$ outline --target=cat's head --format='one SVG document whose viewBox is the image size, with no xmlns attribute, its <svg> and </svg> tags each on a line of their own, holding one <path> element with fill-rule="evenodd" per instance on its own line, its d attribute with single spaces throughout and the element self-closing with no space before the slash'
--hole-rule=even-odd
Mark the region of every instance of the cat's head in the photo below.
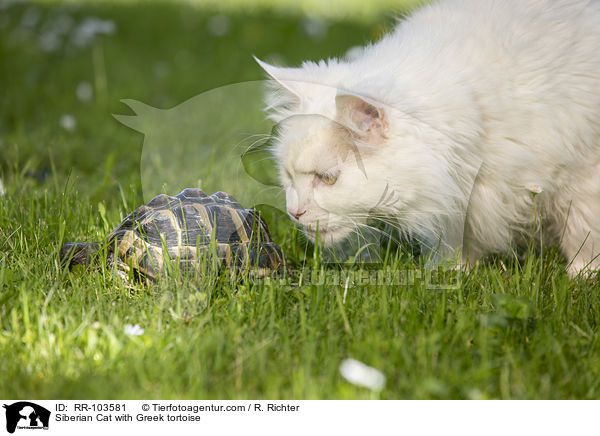
<svg viewBox="0 0 600 436">
<path fill-rule="evenodd" d="M 270 116 L 278 125 L 272 148 L 279 167 L 280 181 L 286 193 L 287 212 L 292 220 L 303 227 L 307 236 L 314 241 L 317 230 L 324 245 L 336 244 L 359 228 L 367 226 L 371 218 L 390 221 L 390 217 L 399 218 L 407 231 L 428 225 L 429 214 L 422 214 L 423 210 L 434 208 L 426 193 L 437 189 L 431 184 L 440 182 L 433 167 L 436 161 L 417 136 L 415 126 L 400 131 L 392 129 L 391 121 L 403 117 L 391 108 L 368 97 L 343 90 L 330 74 L 333 69 L 321 64 L 306 64 L 299 68 L 278 68 L 258 61 L 273 80 L 266 99 Z M 395 146 L 400 140 L 403 147 Z"/>
</svg>

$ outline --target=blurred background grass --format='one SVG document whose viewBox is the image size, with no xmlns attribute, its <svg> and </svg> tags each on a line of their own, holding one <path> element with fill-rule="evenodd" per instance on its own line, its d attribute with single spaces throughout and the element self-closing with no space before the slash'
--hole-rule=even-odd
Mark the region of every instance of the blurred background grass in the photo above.
<svg viewBox="0 0 600 436">
<path fill-rule="evenodd" d="M 262 0 L 250 2 L 185 1 L 163 2 L 153 0 L 148 2 L 125 1 L 59 2 L 50 1 L 34 2 L 4 1 L 0 6 L 0 174 L 9 190 L 12 173 L 20 172 L 33 187 L 44 186 L 53 170 L 60 179 L 70 173 L 80 189 L 95 200 L 117 197 L 119 184 L 128 193 L 140 190 L 139 166 L 143 136 L 126 128 L 112 118 L 111 113 L 129 113 L 119 101 L 125 98 L 136 99 L 159 108 L 170 108 L 202 92 L 228 84 L 265 78 L 251 55 L 279 64 L 296 65 L 305 59 L 316 60 L 331 56 L 343 56 L 348 50 L 376 39 L 392 26 L 395 16 L 413 2 L 382 0 L 371 2 L 350 1 L 302 2 Z"/>
</svg>

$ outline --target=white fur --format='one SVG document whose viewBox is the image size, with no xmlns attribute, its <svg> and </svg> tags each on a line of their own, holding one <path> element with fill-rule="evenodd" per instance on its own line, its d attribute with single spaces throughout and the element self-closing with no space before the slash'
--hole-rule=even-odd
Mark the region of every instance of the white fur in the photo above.
<svg viewBox="0 0 600 436">
<path fill-rule="evenodd" d="M 445 0 L 420 8 L 380 41 L 366 48 L 361 56 L 351 61 L 332 59 L 318 63 L 306 62 L 299 68 L 280 68 L 260 63 L 275 82 L 266 99 L 271 118 L 282 125 L 275 153 L 280 164 L 282 184 L 286 189 L 290 212 L 307 211 L 296 220 L 312 234 L 318 224 L 326 242 L 336 243 L 370 216 L 397 220 L 404 231 L 432 245 L 439 239 L 448 257 L 459 251 L 465 262 L 472 263 L 485 253 L 506 251 L 536 226 L 536 212 L 545 238 L 561 247 L 572 275 L 588 267 L 598 270 L 600 249 L 600 0 Z M 317 175 L 326 172 L 340 174 L 335 184 L 327 185 Z"/>
</svg>

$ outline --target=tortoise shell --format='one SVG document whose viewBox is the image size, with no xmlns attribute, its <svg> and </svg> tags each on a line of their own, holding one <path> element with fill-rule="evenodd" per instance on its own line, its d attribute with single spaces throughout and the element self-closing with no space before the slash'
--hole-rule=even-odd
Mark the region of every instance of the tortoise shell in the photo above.
<svg viewBox="0 0 600 436">
<path fill-rule="evenodd" d="M 224 192 L 217 192 L 209 196 L 201 190 L 188 188 L 175 196 L 159 195 L 127 216 L 107 237 L 108 263 L 117 265 L 117 270 L 128 275 L 132 273 L 153 279 L 162 274 L 179 270 L 186 275 L 205 272 L 207 268 L 226 266 L 237 270 L 248 268 L 255 270 L 261 275 L 280 269 L 285 263 L 280 249 L 272 240 L 265 222 L 256 210 L 243 208 L 233 197 Z M 92 254 L 100 249 L 100 244 L 71 243 L 64 246 L 61 252 L 62 259 L 70 265 L 78 263 L 88 263 Z"/>
</svg>

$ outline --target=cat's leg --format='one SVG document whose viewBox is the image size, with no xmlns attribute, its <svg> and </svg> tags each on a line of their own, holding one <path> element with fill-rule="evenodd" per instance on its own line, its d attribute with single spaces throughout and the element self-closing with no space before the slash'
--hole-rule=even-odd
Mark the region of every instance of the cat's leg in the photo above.
<svg viewBox="0 0 600 436">
<path fill-rule="evenodd" d="M 466 238 L 465 238 L 463 246 L 461 253 L 460 264 L 461 267 L 468 271 L 476 265 L 483 256 L 483 250 L 476 241 Z"/>
<path fill-rule="evenodd" d="M 454 214 L 445 217 L 439 220 L 438 225 L 435 231 L 421 235 L 419 239 L 421 251 L 426 257 L 426 264 L 430 267 L 438 267 L 442 266 L 446 268 L 457 269 L 462 269 L 465 265 L 462 246 L 465 224 L 464 214 Z"/>
<path fill-rule="evenodd" d="M 469 268 L 473 268 L 483 256 L 489 253 L 504 252 L 511 247 L 512 236 L 506 218 L 501 214 L 509 208 L 505 204 L 494 182 L 487 181 L 482 177 L 478 177 L 478 183 L 473 186 L 470 196 L 468 208 L 463 221 L 464 225 L 463 236 L 461 243 L 461 263 Z"/>
<path fill-rule="evenodd" d="M 558 236 L 561 237 L 560 247 L 569 264 L 568 272 L 572 278 L 581 272 L 587 275 L 594 270 L 600 269 L 600 164 L 594 168 L 589 177 L 581 178 L 573 190 L 566 189 L 557 203 L 561 205 L 563 210 L 557 212 L 562 216 L 555 227 L 561 232 Z"/>
</svg>

